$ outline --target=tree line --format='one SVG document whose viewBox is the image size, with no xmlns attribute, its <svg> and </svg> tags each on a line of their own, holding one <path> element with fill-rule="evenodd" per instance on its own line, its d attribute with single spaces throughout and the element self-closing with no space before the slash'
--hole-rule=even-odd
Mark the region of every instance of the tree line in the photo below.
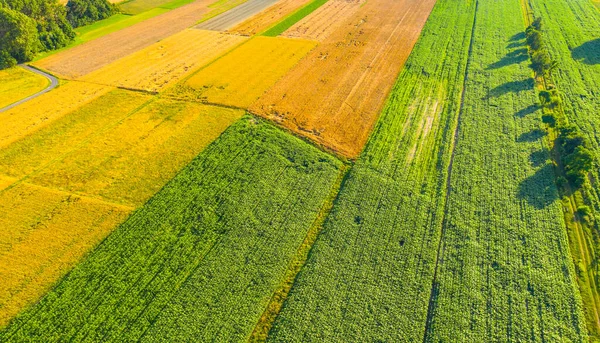
<svg viewBox="0 0 600 343">
<path fill-rule="evenodd" d="M 557 110 L 561 104 L 561 97 L 555 86 L 547 84 L 546 80 L 551 78 L 552 72 L 558 68 L 557 62 L 551 59 L 545 44 L 542 33 L 542 19 L 538 16 L 526 30 L 526 39 L 531 59 L 531 67 L 535 73 L 536 77 L 543 78 L 545 87 L 538 94 L 539 100 L 542 107 L 550 113 L 544 117 L 544 121 L 557 130 L 558 134 L 554 145 L 559 149 L 561 162 L 567 179 L 560 182 L 568 182 L 573 188 L 578 189 L 584 184 L 588 174 L 592 170 L 594 163 L 594 158 L 588 141 L 575 125 L 566 123 L 565 117 L 556 117 Z"/>
<path fill-rule="evenodd" d="M 116 7 L 105 0 L 69 0 L 66 6 L 61 5 L 57 0 L 0 0 L 0 70 L 33 59 L 36 53 L 60 48 L 65 46 L 75 38 L 74 28 L 107 18 L 116 12 Z"/>
</svg>

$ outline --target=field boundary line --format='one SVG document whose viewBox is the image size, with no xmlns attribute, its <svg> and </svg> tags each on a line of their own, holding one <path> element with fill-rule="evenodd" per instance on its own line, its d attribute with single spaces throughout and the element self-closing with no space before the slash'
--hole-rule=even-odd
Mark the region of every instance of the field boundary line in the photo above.
<svg viewBox="0 0 600 343">
<path fill-rule="evenodd" d="M 313 246 L 322 230 L 326 221 L 336 202 L 351 169 L 353 165 L 349 163 L 345 163 L 341 166 L 338 177 L 331 187 L 330 191 L 321 208 L 315 220 L 307 232 L 303 241 L 298 248 L 289 265 L 282 283 L 275 291 L 247 341 L 252 343 L 259 342 L 265 342 L 272 327 L 295 282 L 298 275 L 301 271 L 307 261 Z"/>
<path fill-rule="evenodd" d="M 475 5 L 471 33 L 469 41 L 469 45 L 467 59 L 464 70 L 464 75 L 459 108 L 452 143 L 452 150 L 447 169 L 447 173 L 445 187 L 446 191 L 444 203 L 444 210 L 442 218 L 442 223 L 435 264 L 431 287 L 423 338 L 423 343 L 427 342 L 433 318 L 433 313 L 436 301 L 438 289 L 437 276 L 439 268 L 443 261 L 442 255 L 444 250 L 444 240 L 445 228 L 447 224 L 449 207 L 449 200 L 452 188 L 451 185 L 452 169 L 456 150 L 457 142 L 459 138 L 461 119 L 463 112 L 466 89 L 469 72 L 469 68 L 471 61 L 474 38 L 476 27 L 477 16 L 479 1 L 475 0 Z"/>
</svg>

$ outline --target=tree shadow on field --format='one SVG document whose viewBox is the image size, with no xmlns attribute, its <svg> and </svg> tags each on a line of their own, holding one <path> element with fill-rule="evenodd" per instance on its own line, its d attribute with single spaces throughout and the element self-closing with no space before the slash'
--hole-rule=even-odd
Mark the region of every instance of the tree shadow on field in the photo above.
<svg viewBox="0 0 600 343">
<path fill-rule="evenodd" d="M 545 164 L 550 158 L 547 150 L 542 150 L 538 151 L 535 151 L 530 154 L 529 159 L 530 162 L 533 167 L 539 167 Z"/>
<path fill-rule="evenodd" d="M 551 164 L 546 163 L 532 175 L 528 177 L 519 184 L 518 193 L 518 197 L 537 209 L 542 209 L 554 203 L 559 197 L 554 181 L 554 172 Z"/>
<path fill-rule="evenodd" d="M 527 107 L 522 109 L 515 113 L 515 116 L 521 118 L 525 117 L 528 115 L 535 113 L 539 108 L 539 106 L 535 104 L 532 104 Z"/>
<path fill-rule="evenodd" d="M 523 91 L 532 90 L 534 86 L 534 82 L 533 78 L 528 78 L 528 79 L 516 81 L 511 81 L 498 86 L 490 90 L 488 94 L 488 98 L 499 97 L 506 94 L 511 92 L 514 93 L 518 93 Z"/>
<path fill-rule="evenodd" d="M 491 69 L 497 69 L 511 65 L 521 63 L 528 60 L 529 58 L 528 52 L 526 48 L 520 48 L 510 52 L 506 55 L 500 60 L 496 62 L 489 65 L 486 69 L 490 70 Z"/>
<path fill-rule="evenodd" d="M 522 40 L 526 38 L 525 32 L 520 32 L 512 36 L 509 40 L 511 42 L 518 41 Z"/>
<path fill-rule="evenodd" d="M 571 52 L 573 60 L 574 59 L 590 65 L 600 64 L 600 38 L 587 42 L 575 48 Z"/>
<path fill-rule="evenodd" d="M 543 130 L 539 129 L 535 129 L 528 132 L 522 134 L 518 137 L 517 142 L 533 142 L 537 141 L 543 137 L 547 135 L 547 132 Z"/>
</svg>

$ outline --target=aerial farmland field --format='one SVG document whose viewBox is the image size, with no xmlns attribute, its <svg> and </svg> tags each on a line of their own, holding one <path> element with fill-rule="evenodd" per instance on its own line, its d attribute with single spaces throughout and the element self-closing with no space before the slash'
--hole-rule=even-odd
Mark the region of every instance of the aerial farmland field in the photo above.
<svg viewBox="0 0 600 343">
<path fill-rule="evenodd" d="M 600 9 L 596 0 L 10 0 L 0 5 L 0 342 L 483 342 L 600 342 L 600 130 Z"/>
</svg>

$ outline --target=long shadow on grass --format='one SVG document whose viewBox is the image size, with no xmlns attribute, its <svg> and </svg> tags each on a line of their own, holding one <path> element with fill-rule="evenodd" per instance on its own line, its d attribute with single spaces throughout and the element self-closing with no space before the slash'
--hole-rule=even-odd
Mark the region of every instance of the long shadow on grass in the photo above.
<svg viewBox="0 0 600 343">
<path fill-rule="evenodd" d="M 572 58 L 574 59 L 590 65 L 600 64 L 600 38 L 595 40 L 589 41 L 577 47 L 572 50 Z"/>
<path fill-rule="evenodd" d="M 528 115 L 535 113 L 539 108 L 539 106 L 535 104 L 532 104 L 527 107 L 522 109 L 515 113 L 515 116 L 521 118 L 525 117 Z"/>
<path fill-rule="evenodd" d="M 533 142 L 537 141 L 543 137 L 547 135 L 547 132 L 543 130 L 539 129 L 534 129 L 530 131 L 522 134 L 518 137 L 517 142 Z"/>
<path fill-rule="evenodd" d="M 494 63 L 490 64 L 487 68 L 488 70 L 493 69 L 497 69 L 511 65 L 521 63 L 528 60 L 529 56 L 526 48 L 520 48 L 510 52 L 500 60 Z"/>
<path fill-rule="evenodd" d="M 518 193 L 518 197 L 537 209 L 542 209 L 554 203 L 559 197 L 557 190 L 554 183 L 554 172 L 550 163 L 545 163 L 541 168 L 537 169 L 535 173 L 524 180 L 519 184 Z M 537 158 L 542 158 L 538 156 Z"/>
<path fill-rule="evenodd" d="M 494 88 L 489 91 L 488 98 L 499 97 L 509 93 L 519 93 L 523 91 L 530 91 L 534 86 L 534 81 L 532 78 L 528 78 L 528 79 L 516 81 L 511 81 L 498 86 Z"/>
<path fill-rule="evenodd" d="M 525 39 L 525 32 L 520 32 L 512 36 L 512 37 L 508 40 L 512 42 L 521 40 Z"/>
</svg>

